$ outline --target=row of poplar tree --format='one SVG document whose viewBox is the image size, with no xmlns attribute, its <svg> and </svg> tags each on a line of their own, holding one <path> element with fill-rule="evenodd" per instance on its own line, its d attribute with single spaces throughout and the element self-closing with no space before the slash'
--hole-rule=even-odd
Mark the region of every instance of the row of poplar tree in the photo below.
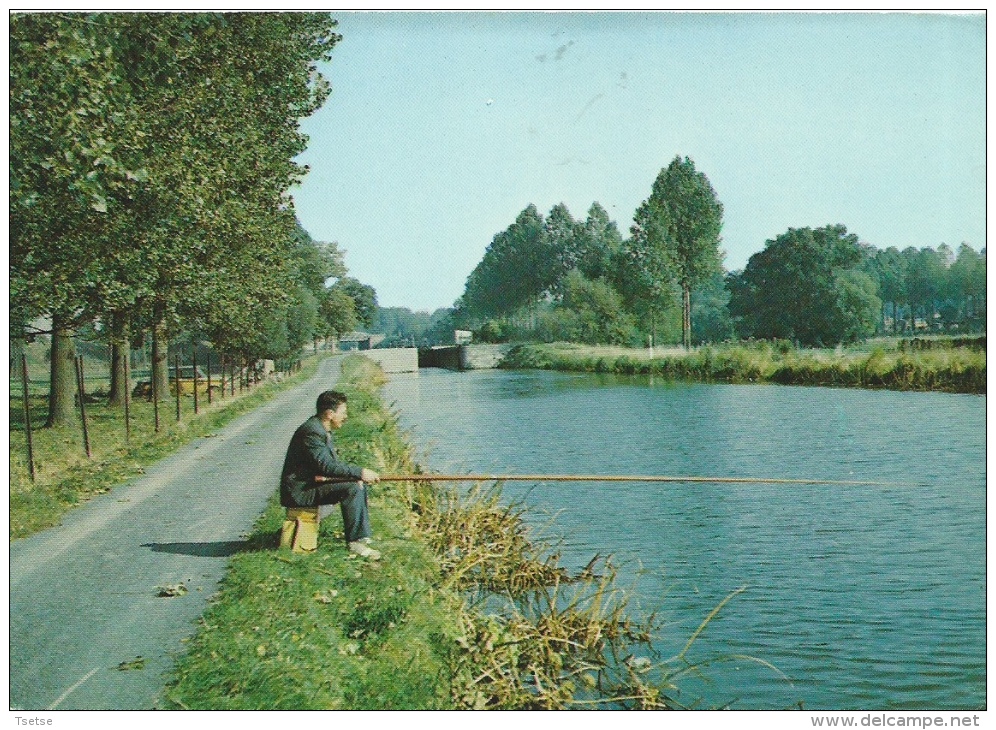
<svg viewBox="0 0 996 730">
<path fill-rule="evenodd" d="M 637 320 L 649 323 L 648 333 L 653 337 L 661 317 L 672 308 L 675 292 L 680 300 L 682 340 L 687 346 L 691 341 L 691 290 L 721 270 L 720 236 L 723 208 L 706 176 L 695 169 L 694 161 L 678 156 L 656 178 L 651 195 L 636 211 L 630 237 L 624 240 L 600 203 L 593 203 L 584 222 L 574 221 L 566 206 L 558 203 L 544 220 L 533 205 L 528 206 L 508 229 L 495 235 L 482 260 L 468 278 L 464 294 L 457 304 L 458 317 L 485 319 L 503 318 L 530 307 L 538 314 L 541 302 L 556 302 L 562 306 L 545 315 L 546 320 L 561 318 L 552 328 L 576 332 L 581 340 L 615 342 L 628 339 Z"/>
<path fill-rule="evenodd" d="M 355 327 L 358 305 L 375 306 L 372 290 L 349 278 L 336 244 L 317 244 L 298 226 L 289 192 L 307 170 L 294 160 L 307 146 L 298 123 L 321 107 L 331 88 L 317 69 L 340 39 L 327 13 L 43 13 L 10 15 L 10 301 L 12 341 L 30 331 L 29 322 L 50 321 L 52 335 L 50 425 L 71 419 L 75 381 L 72 334 L 83 329 L 100 332 L 112 348 L 111 402 L 124 398 L 124 365 L 131 343 L 152 336 L 152 375 L 160 393 L 168 392 L 167 342 L 172 335 L 195 332 L 218 351 L 247 362 L 292 353 L 311 338 Z M 336 287 L 327 288 L 329 277 L 339 277 Z"/>
<path fill-rule="evenodd" d="M 630 345 L 680 336 L 682 344 L 743 338 L 784 339 L 807 345 L 829 345 L 862 339 L 877 332 L 917 331 L 939 325 L 985 328 L 985 255 L 963 243 L 956 253 L 943 243 L 938 249 L 875 249 L 840 225 L 792 229 L 767 242 L 741 272 L 724 271 L 720 246 L 723 208 L 706 176 L 696 169 L 692 160 L 678 156 L 656 178 L 650 196 L 637 208 L 629 237 L 624 238 L 601 204 L 593 203 L 585 220 L 575 220 L 564 204 L 555 205 L 545 218 L 530 204 L 510 227 L 496 235 L 469 278 L 453 318 L 461 325 L 475 330 L 479 338 L 494 341 L 531 335 L 542 339 Z"/>
</svg>

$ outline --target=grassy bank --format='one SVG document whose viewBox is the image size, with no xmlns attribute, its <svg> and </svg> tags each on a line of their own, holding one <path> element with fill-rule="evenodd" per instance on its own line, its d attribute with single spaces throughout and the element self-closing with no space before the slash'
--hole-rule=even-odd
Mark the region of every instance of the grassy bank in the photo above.
<svg viewBox="0 0 996 730">
<path fill-rule="evenodd" d="M 371 489 L 371 521 L 384 561 L 374 564 L 350 557 L 343 547 L 338 514 L 323 521 L 318 553 L 301 556 L 277 549 L 282 511 L 274 502 L 255 527 L 246 550 L 232 558 L 229 572 L 178 665 L 163 700 L 163 707 L 199 709 L 501 709 L 609 707 L 667 708 L 679 706 L 678 679 L 696 668 L 685 656 L 711 615 L 679 655 L 662 662 L 648 645 L 654 619 L 641 624 L 627 615 L 626 595 L 615 587 L 613 567 L 597 560 L 578 576 L 568 575 L 558 564 L 557 553 L 535 540 L 518 507 L 506 504 L 495 486 L 460 491 L 422 483 L 386 483 Z M 347 358 L 339 385 L 350 397 L 350 419 L 336 437 L 344 458 L 394 473 L 418 469 L 395 416 L 385 410 L 378 395 L 384 374 L 364 357 Z"/>
<path fill-rule="evenodd" d="M 92 458 L 86 458 L 80 422 L 60 428 L 39 428 L 47 416 L 47 392 L 38 392 L 29 396 L 29 401 L 36 480 L 32 483 L 28 468 L 22 399 L 12 396 L 9 407 L 10 539 L 20 538 L 59 523 L 65 512 L 91 497 L 141 474 L 147 466 L 196 438 L 208 435 L 240 415 L 254 409 L 281 391 L 311 377 L 318 366 L 319 358 L 308 358 L 298 372 L 277 382 L 270 381 L 224 399 L 215 396 L 210 406 L 201 395 L 197 416 L 193 412 L 192 396 L 181 398 L 181 422 L 176 420 L 175 399 L 159 404 L 160 432 L 155 433 L 153 403 L 137 398 L 130 403 L 130 437 L 127 441 L 123 408 L 108 406 L 98 392 L 86 405 Z M 19 397 L 21 389 L 12 385 L 12 393 Z"/>
<path fill-rule="evenodd" d="M 438 567 L 425 543 L 414 539 L 404 505 L 387 488 L 371 490 L 371 526 L 386 560 L 376 564 L 349 556 L 344 549 L 338 514 L 322 521 L 318 554 L 301 555 L 277 549 L 283 512 L 275 498 L 254 528 L 245 551 L 233 557 L 221 591 L 207 611 L 165 695 L 163 707 L 194 709 L 361 709 L 384 708 L 440 709 L 452 706 L 444 687 L 445 651 L 459 633 L 456 596 L 441 590 Z M 336 439 L 343 457 L 381 469 L 410 467 L 394 421 L 379 408 L 376 392 L 367 385 L 369 360 L 348 358 L 339 385 L 350 397 L 350 418 Z"/>
<path fill-rule="evenodd" d="M 744 383 L 767 382 L 798 385 L 875 388 L 984 394 L 986 390 L 986 351 L 959 347 L 908 348 L 896 341 L 883 340 L 849 348 L 830 350 L 797 349 L 790 346 L 761 343 L 699 347 L 688 352 L 671 350 L 652 358 L 646 350 L 630 350 L 561 343 L 519 345 L 512 349 L 502 362 L 502 367 L 513 369 L 543 369 L 588 372 L 655 375 L 670 379 L 709 382 Z"/>
</svg>

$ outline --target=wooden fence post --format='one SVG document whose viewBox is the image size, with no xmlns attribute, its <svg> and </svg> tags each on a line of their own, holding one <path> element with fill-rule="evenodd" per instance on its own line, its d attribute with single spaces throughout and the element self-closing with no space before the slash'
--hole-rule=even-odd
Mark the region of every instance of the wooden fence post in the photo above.
<svg viewBox="0 0 996 730">
<path fill-rule="evenodd" d="M 179 423 L 181 419 L 181 410 L 180 399 L 181 395 L 180 390 L 181 386 L 180 382 L 179 367 L 180 359 L 177 353 L 174 360 L 174 371 L 176 395 L 176 419 Z"/>
<path fill-rule="evenodd" d="M 85 450 L 88 458 L 92 458 L 85 407 L 85 394 L 83 364 L 83 356 L 77 356 L 76 361 L 77 388 L 80 405 L 80 411 Z"/>
<path fill-rule="evenodd" d="M 131 391 L 130 384 L 130 361 L 131 357 L 130 350 L 125 353 L 124 360 L 124 372 L 125 386 L 124 397 L 125 433 L 126 445 L 130 445 L 130 395 Z"/>
<path fill-rule="evenodd" d="M 211 405 L 212 401 L 212 381 L 211 374 L 212 360 L 211 353 L 209 350 L 207 357 L 207 388 L 208 404 Z"/>
<path fill-rule="evenodd" d="M 33 459 L 33 447 L 31 426 L 30 419 L 28 373 L 26 355 L 22 352 L 21 359 L 22 389 L 27 450 L 27 455 L 30 477 L 33 483 L 36 478 L 35 469 Z"/>
<path fill-rule="evenodd" d="M 152 389 L 152 394 L 154 410 L 154 416 L 155 432 L 160 433 L 159 402 L 159 395 L 155 377 L 154 374 L 154 361 L 150 366 L 150 381 Z"/>
<path fill-rule="evenodd" d="M 223 400 L 225 397 L 225 392 L 226 386 L 225 373 L 226 359 L 224 353 L 220 357 L 220 373 L 221 377 L 220 384 L 221 384 L 220 391 L 220 395 Z"/>
<path fill-rule="evenodd" d="M 194 412 L 196 416 L 199 412 L 198 403 L 198 395 L 197 391 L 198 385 L 197 364 L 196 355 L 196 345 L 194 345 L 192 352 L 193 387 L 194 389 L 193 395 L 194 401 Z"/>
</svg>

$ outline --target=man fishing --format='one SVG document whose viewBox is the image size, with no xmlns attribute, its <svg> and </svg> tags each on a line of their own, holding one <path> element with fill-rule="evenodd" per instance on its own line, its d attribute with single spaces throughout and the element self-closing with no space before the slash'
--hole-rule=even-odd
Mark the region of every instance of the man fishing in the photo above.
<svg viewBox="0 0 996 730">
<path fill-rule="evenodd" d="M 348 550 L 364 558 L 378 561 L 380 553 L 368 546 L 371 541 L 366 484 L 377 484 L 380 480 L 378 473 L 370 469 L 341 462 L 336 452 L 332 432 L 340 428 L 347 419 L 347 396 L 339 391 L 329 390 L 318 395 L 315 414 L 297 428 L 289 444 L 281 476 L 281 504 L 288 508 L 313 508 L 323 505 L 340 504 Z"/>
</svg>

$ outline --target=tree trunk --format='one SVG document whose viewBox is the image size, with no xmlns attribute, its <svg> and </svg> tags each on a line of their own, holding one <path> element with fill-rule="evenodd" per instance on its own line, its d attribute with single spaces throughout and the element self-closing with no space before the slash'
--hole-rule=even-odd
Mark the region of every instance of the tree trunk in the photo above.
<svg viewBox="0 0 996 730">
<path fill-rule="evenodd" d="M 127 382 L 125 366 L 126 360 L 130 355 L 130 346 L 129 331 L 127 315 L 123 313 L 113 313 L 111 317 L 111 384 L 108 405 L 118 407 L 124 407 L 126 392 L 131 385 Z"/>
<path fill-rule="evenodd" d="M 683 303 L 683 319 L 682 323 L 683 341 L 684 348 L 687 350 L 691 348 L 691 319 L 690 284 L 682 283 Z"/>
<path fill-rule="evenodd" d="M 57 314 L 53 316 L 53 327 L 51 353 L 51 369 L 49 403 L 49 413 L 46 427 L 54 427 L 68 425 L 74 420 L 75 400 L 77 385 L 75 366 L 76 353 L 71 331 L 66 326 L 64 317 Z"/>
<path fill-rule="evenodd" d="M 163 314 L 161 305 L 156 305 L 151 329 L 152 333 L 152 352 L 151 375 L 153 388 L 160 402 L 164 401 L 169 394 L 168 342 L 164 325 L 162 321 Z"/>
</svg>

